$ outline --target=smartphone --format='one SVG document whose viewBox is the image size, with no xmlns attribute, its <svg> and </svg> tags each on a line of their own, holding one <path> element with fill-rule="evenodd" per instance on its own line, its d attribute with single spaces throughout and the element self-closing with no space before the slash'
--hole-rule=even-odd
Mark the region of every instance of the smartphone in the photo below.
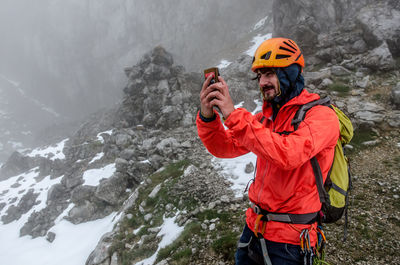
<svg viewBox="0 0 400 265">
<path fill-rule="evenodd" d="M 206 69 L 205 68 L 204 73 L 205 79 L 207 79 L 210 74 L 214 73 L 214 78 L 212 79 L 211 80 L 209 85 L 219 82 L 218 78 L 219 74 L 219 69 L 217 67 L 214 67 Z M 214 106 L 214 108 L 216 108 L 221 114 L 221 112 L 218 106 Z"/>
<path fill-rule="evenodd" d="M 215 83 L 219 82 L 218 78 L 219 74 L 219 69 L 217 67 L 214 67 L 206 69 L 205 68 L 204 73 L 205 79 L 207 79 L 209 75 L 212 75 L 210 74 L 214 73 L 214 78 L 210 80 L 210 85 Z"/>
</svg>

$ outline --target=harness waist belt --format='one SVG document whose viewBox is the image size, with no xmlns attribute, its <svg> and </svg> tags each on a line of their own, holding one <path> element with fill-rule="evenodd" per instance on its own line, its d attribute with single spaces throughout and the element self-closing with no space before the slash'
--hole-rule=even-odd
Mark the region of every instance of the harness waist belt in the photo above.
<svg viewBox="0 0 400 265">
<path fill-rule="evenodd" d="M 305 214 L 301 214 L 279 213 L 272 213 L 265 210 L 253 203 L 252 203 L 251 207 L 255 213 L 259 215 L 263 215 L 264 216 L 260 219 L 266 221 L 274 221 L 287 223 L 298 224 L 311 224 L 317 221 L 317 216 L 318 218 L 319 211 L 317 212 Z"/>
</svg>

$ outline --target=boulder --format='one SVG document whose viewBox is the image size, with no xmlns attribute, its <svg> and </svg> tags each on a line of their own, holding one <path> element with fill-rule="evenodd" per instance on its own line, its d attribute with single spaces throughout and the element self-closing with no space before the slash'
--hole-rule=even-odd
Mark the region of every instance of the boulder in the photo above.
<svg viewBox="0 0 400 265">
<path fill-rule="evenodd" d="M 396 128 L 400 128 L 400 111 L 394 111 L 391 113 L 389 113 L 388 118 L 388 124 L 392 127 Z"/>
<path fill-rule="evenodd" d="M 319 87 L 324 88 L 325 88 L 333 84 L 333 81 L 332 80 L 328 78 L 324 78 L 320 84 Z"/>
<path fill-rule="evenodd" d="M 28 157 L 24 156 L 20 153 L 16 151 L 12 153 L 12 154 L 8 159 L 5 164 L 1 167 L 0 172 L 0 181 L 7 179 L 11 177 L 22 173 L 25 172 L 31 168 L 30 161 L 32 160 Z"/>
<path fill-rule="evenodd" d="M 115 142 L 117 146 L 121 148 L 125 148 L 127 146 L 131 143 L 131 136 L 127 134 L 124 134 L 120 133 L 115 136 Z"/>
<path fill-rule="evenodd" d="M 247 164 L 246 163 L 245 172 L 246 173 L 248 174 L 253 172 L 255 168 L 252 162 L 251 162 Z"/>
<path fill-rule="evenodd" d="M 90 202 L 85 200 L 84 202 L 80 202 L 80 204 L 75 206 L 69 211 L 67 219 L 73 223 L 73 224 L 77 224 L 91 220 L 93 215 L 96 213 L 96 208 L 94 204 Z"/>
<path fill-rule="evenodd" d="M 69 191 L 68 193 L 65 187 L 65 186 L 60 183 L 56 184 L 54 184 L 49 190 L 47 195 L 47 199 L 46 204 L 49 205 L 53 204 L 57 202 L 64 201 L 70 198 L 70 196 Z"/>
<path fill-rule="evenodd" d="M 120 154 L 120 157 L 128 161 L 132 159 L 134 159 L 136 151 L 135 149 L 127 148 L 125 150 L 124 148 Z"/>
<path fill-rule="evenodd" d="M 384 41 L 380 46 L 376 48 L 371 51 L 365 56 L 361 62 L 363 66 L 365 66 L 373 70 L 390 70 L 394 69 L 395 65 L 395 62 L 386 42 Z"/>
<path fill-rule="evenodd" d="M 374 125 L 375 123 L 379 123 L 383 121 L 384 117 L 384 115 L 379 113 L 368 111 L 360 111 L 355 114 L 356 118 L 358 119 L 363 123 Z"/>
<path fill-rule="evenodd" d="M 357 80 L 356 82 L 356 86 L 364 89 L 368 87 L 369 83 L 370 76 L 368 75 L 364 77 L 363 76 L 362 80 Z"/>
<path fill-rule="evenodd" d="M 174 138 L 173 137 L 169 137 L 169 138 L 164 139 L 156 145 L 157 150 L 162 154 L 168 155 L 172 153 L 176 152 L 180 145 L 178 141 Z"/>
<path fill-rule="evenodd" d="M 332 74 L 331 71 L 331 69 L 327 68 L 325 68 L 315 72 L 304 72 L 304 78 L 307 85 L 309 84 L 318 85 L 325 79 L 330 79 Z"/>
<path fill-rule="evenodd" d="M 116 158 L 115 163 L 115 167 L 117 172 L 126 173 L 129 166 L 129 162 L 126 160 L 122 158 Z"/>
<path fill-rule="evenodd" d="M 184 170 L 183 177 L 189 177 L 195 175 L 199 170 L 196 166 L 192 165 L 190 165 Z"/>
<path fill-rule="evenodd" d="M 108 179 L 101 181 L 97 187 L 95 192 L 95 196 L 99 199 L 104 201 L 111 205 L 117 205 L 122 202 L 125 198 L 126 192 L 125 192 L 128 187 L 128 183 L 127 176 L 118 172 Z"/>
<path fill-rule="evenodd" d="M 75 187 L 80 185 L 84 183 L 84 181 L 82 177 L 82 173 L 77 174 L 79 175 L 66 175 L 62 178 L 61 183 L 68 189 L 72 189 Z"/>
<path fill-rule="evenodd" d="M 69 198 L 65 198 L 61 201 L 53 202 L 45 208 L 38 212 L 33 212 L 29 217 L 27 222 L 23 226 L 20 230 L 20 236 L 30 235 L 34 238 L 39 237 L 43 237 L 46 235 L 50 228 L 54 226 L 54 222 L 59 215 L 67 208 L 69 204 L 67 200 Z"/>
<path fill-rule="evenodd" d="M 46 237 L 47 238 L 45 239 L 51 243 L 55 240 L 56 234 L 53 232 L 48 232 Z"/>
<path fill-rule="evenodd" d="M 331 71 L 332 75 L 337 76 L 349 76 L 352 72 L 345 68 L 345 67 L 337 65 L 331 67 Z"/>
<path fill-rule="evenodd" d="M 395 105 L 396 109 L 400 110 L 400 82 L 398 82 L 397 85 L 392 88 L 391 93 L 391 100 L 394 105 Z"/>
<path fill-rule="evenodd" d="M 85 265 L 95 265 L 106 264 L 110 264 L 110 258 L 111 260 L 110 253 L 111 247 L 113 246 L 113 242 L 116 235 L 111 232 L 107 232 L 109 233 L 104 234 L 100 240 L 96 247 L 90 254 L 85 263 Z"/>
<path fill-rule="evenodd" d="M 71 193 L 71 202 L 75 204 L 79 204 L 86 200 L 90 201 L 91 200 L 93 199 L 96 188 L 97 187 L 92 186 L 84 185 L 83 186 L 79 186 L 74 189 L 73 190 Z"/>
</svg>

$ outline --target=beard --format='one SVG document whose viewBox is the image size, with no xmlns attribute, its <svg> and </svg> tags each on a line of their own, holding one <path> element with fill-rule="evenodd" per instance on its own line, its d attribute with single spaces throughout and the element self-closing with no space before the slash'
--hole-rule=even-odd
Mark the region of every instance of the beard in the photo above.
<svg viewBox="0 0 400 265">
<path fill-rule="evenodd" d="M 280 95 L 280 88 L 273 85 L 266 85 L 262 87 L 260 87 L 260 90 L 263 97 L 263 99 L 269 102 L 273 101 L 273 99 Z"/>
</svg>

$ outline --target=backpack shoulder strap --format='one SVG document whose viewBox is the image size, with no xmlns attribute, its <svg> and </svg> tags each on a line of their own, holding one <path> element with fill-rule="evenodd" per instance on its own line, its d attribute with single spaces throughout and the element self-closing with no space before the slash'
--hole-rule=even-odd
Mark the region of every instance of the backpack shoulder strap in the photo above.
<svg viewBox="0 0 400 265">
<path fill-rule="evenodd" d="M 310 102 L 301 106 L 297 111 L 294 117 L 291 122 L 291 124 L 292 126 L 293 124 L 295 132 L 297 130 L 300 124 L 304 119 L 307 112 L 309 110 L 313 107 L 317 105 L 321 105 L 328 106 L 331 104 L 331 101 L 329 97 L 326 97 L 321 99 L 313 101 Z"/>
<path fill-rule="evenodd" d="M 294 117 L 291 122 L 293 126 L 295 131 L 297 130 L 300 124 L 304 119 L 307 112 L 313 107 L 318 105 L 329 106 L 331 105 L 331 101 L 329 97 L 326 97 L 321 99 L 313 101 L 301 106 L 297 111 Z M 310 159 L 315 178 L 318 192 L 319 194 L 320 202 L 324 204 L 330 204 L 329 196 L 324 187 L 323 179 L 321 169 L 317 159 L 314 157 Z"/>
<path fill-rule="evenodd" d="M 319 194 L 320 202 L 324 204 L 330 204 L 330 200 L 328 194 L 325 189 L 324 186 L 322 174 L 320 166 L 316 157 L 314 157 L 310 159 L 315 178 L 318 192 Z"/>
<path fill-rule="evenodd" d="M 262 125 L 263 123 L 266 118 L 264 115 L 263 115 L 260 121 L 259 121 Z"/>
</svg>

